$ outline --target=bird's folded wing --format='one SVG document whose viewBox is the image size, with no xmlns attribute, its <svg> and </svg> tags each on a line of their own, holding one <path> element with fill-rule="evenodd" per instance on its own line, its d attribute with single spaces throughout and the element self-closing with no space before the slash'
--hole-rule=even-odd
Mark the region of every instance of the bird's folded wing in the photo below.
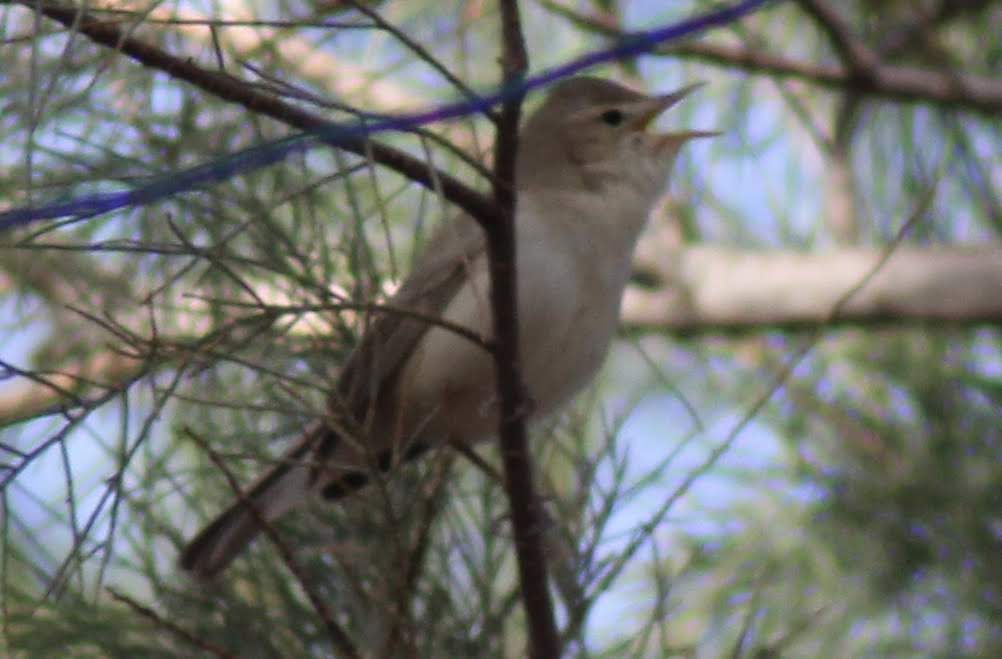
<svg viewBox="0 0 1002 659">
<path fill-rule="evenodd" d="M 468 216 L 462 216 L 444 226 L 433 234 L 409 276 L 385 306 L 372 314 L 371 321 L 360 342 L 344 364 L 338 386 L 338 393 L 356 418 L 363 418 L 376 397 L 383 393 L 433 323 L 426 320 L 439 318 L 475 268 L 484 266 L 486 243 L 482 230 Z"/>
</svg>

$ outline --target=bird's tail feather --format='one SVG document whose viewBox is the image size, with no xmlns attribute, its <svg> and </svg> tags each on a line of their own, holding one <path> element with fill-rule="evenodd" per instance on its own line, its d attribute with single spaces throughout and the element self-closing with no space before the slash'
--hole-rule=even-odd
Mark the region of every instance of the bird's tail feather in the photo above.
<svg viewBox="0 0 1002 659">
<path fill-rule="evenodd" d="M 337 443 L 337 436 L 318 424 L 306 432 L 301 440 L 276 465 L 266 472 L 247 490 L 202 530 L 186 545 L 179 559 L 180 566 L 200 580 L 210 580 L 223 571 L 254 539 L 262 529 L 261 521 L 269 525 L 291 510 L 305 504 L 310 498 L 310 491 L 316 488 L 324 499 L 335 501 L 365 487 L 372 475 L 366 469 L 348 470 L 334 473 L 329 470 L 317 472 L 313 461 L 329 459 Z M 426 444 L 415 442 L 399 458 L 409 462 L 427 449 Z M 392 452 L 388 450 L 375 461 L 379 470 L 387 471 L 396 461 Z"/>
<path fill-rule="evenodd" d="M 269 470 L 227 508 L 205 527 L 186 545 L 179 559 L 180 566 L 202 580 L 211 579 L 224 570 L 261 531 L 261 520 L 270 524 L 286 513 L 307 502 L 310 476 L 307 460 L 310 446 L 303 440 L 284 456 L 281 462 Z"/>
</svg>

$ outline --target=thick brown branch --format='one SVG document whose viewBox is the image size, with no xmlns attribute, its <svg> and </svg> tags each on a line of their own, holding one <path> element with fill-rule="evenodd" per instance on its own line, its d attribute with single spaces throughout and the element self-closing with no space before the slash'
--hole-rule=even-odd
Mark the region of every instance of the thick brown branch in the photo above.
<svg viewBox="0 0 1002 659">
<path fill-rule="evenodd" d="M 1002 79 L 957 72 L 948 72 L 882 63 L 866 76 L 853 75 L 851 71 L 842 66 L 822 64 L 769 53 L 747 47 L 701 42 L 688 42 L 663 46 L 655 52 L 663 55 L 694 59 L 730 68 L 737 68 L 753 73 L 795 78 L 829 88 L 913 102 L 929 102 L 988 113 L 1002 111 Z M 603 22 L 550 2 L 543 2 L 544 6 L 573 22 L 576 26 L 617 40 L 629 38 L 631 34 L 616 29 Z"/>
<path fill-rule="evenodd" d="M 253 112 L 268 116 L 280 122 L 304 131 L 315 131 L 331 127 L 331 123 L 321 117 L 286 103 L 277 98 L 259 91 L 237 78 L 230 75 L 198 66 L 189 58 L 175 57 L 156 46 L 124 33 L 117 24 L 99 20 L 79 8 L 53 3 L 37 4 L 29 0 L 22 0 L 22 4 L 86 36 L 97 43 L 122 52 L 145 66 L 165 72 L 173 78 L 183 80 L 219 98 L 242 105 Z M 457 179 L 423 161 L 391 147 L 358 136 L 339 139 L 337 146 L 347 151 L 371 158 L 376 162 L 396 171 L 412 181 L 442 194 L 482 224 L 487 225 L 497 222 L 495 206 L 486 196 L 477 192 Z"/>
<path fill-rule="evenodd" d="M 522 95 L 513 93 L 503 105 L 497 127 L 494 196 L 501 219 L 487 229 L 491 287 L 491 298 L 494 326 L 497 384 L 501 405 L 499 436 L 520 578 L 520 586 L 530 638 L 529 655 L 536 659 L 555 659 L 560 653 L 543 544 L 541 505 L 535 490 L 525 425 L 528 403 L 521 378 L 518 325 L 515 224 L 516 197 L 515 190 L 515 168 L 518 140 L 518 129 Z M 527 57 L 516 0 L 504 0 L 500 3 L 503 47 L 502 62 L 505 88 L 512 90 L 520 82 L 527 68 Z"/>
<path fill-rule="evenodd" d="M 808 62 L 762 52 L 745 47 L 705 43 L 689 43 L 662 49 L 661 53 L 698 59 L 723 66 L 740 68 L 749 72 L 796 78 L 831 88 L 913 102 L 927 102 L 984 112 L 1002 112 L 1002 80 L 982 76 L 883 64 L 866 77 L 855 77 L 843 67 Z"/>
</svg>

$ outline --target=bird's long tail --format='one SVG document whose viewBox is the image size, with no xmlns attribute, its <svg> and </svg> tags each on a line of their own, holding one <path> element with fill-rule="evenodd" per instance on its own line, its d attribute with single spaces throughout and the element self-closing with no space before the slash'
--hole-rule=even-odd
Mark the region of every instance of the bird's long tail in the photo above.
<svg viewBox="0 0 1002 659">
<path fill-rule="evenodd" d="M 254 539 L 262 530 L 262 522 L 270 524 L 288 512 L 307 503 L 315 491 L 328 501 L 335 501 L 364 487 L 370 479 L 370 472 L 364 469 L 336 471 L 317 469 L 314 463 L 329 460 L 337 444 L 337 436 L 318 422 L 269 470 L 190 541 L 184 549 L 179 559 L 180 566 L 200 580 L 209 580 L 221 573 Z M 399 457 L 388 451 L 375 461 L 381 471 L 388 471 L 398 460 L 411 461 L 427 449 L 425 444 L 415 442 Z"/>
<path fill-rule="evenodd" d="M 316 436 L 309 431 L 277 464 L 262 475 L 257 481 L 193 538 L 185 547 L 179 559 L 180 566 L 199 579 L 208 580 L 219 574 L 246 548 L 262 529 L 261 520 L 270 524 L 291 510 L 306 503 L 309 497 L 310 466 L 309 461 Z"/>
</svg>

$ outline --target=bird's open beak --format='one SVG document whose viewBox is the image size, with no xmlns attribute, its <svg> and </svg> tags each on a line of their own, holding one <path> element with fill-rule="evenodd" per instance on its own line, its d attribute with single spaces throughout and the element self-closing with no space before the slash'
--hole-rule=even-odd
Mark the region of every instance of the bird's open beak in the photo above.
<svg viewBox="0 0 1002 659">
<path fill-rule="evenodd" d="M 638 102 L 638 111 L 634 125 L 635 129 L 639 131 L 645 130 L 664 112 L 678 103 L 696 89 L 703 86 L 704 82 L 697 82 L 672 93 L 654 97 Z M 702 137 L 711 137 L 721 134 L 717 131 L 706 131 L 690 130 L 675 133 L 659 134 L 657 137 L 664 141 L 684 142 L 690 139 Z"/>
</svg>

